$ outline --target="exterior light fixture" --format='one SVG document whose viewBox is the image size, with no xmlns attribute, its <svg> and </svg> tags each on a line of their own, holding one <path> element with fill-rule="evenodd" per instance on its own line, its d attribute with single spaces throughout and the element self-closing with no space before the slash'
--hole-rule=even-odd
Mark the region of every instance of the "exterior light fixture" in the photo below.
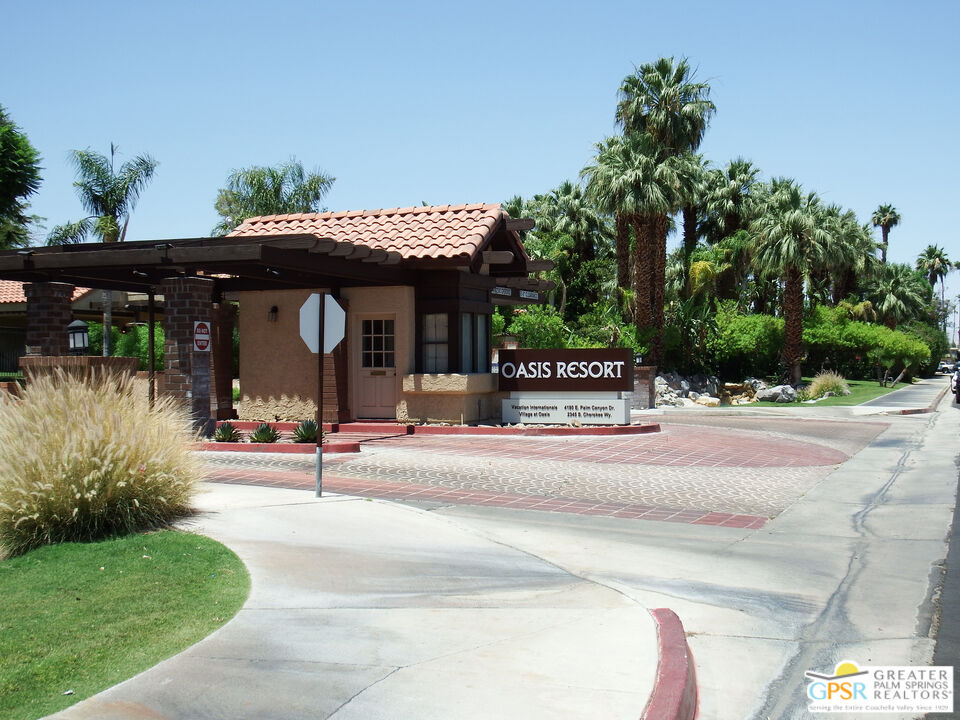
<svg viewBox="0 0 960 720">
<path fill-rule="evenodd" d="M 274 305 L 269 309 L 267 317 L 267 321 L 275 323 L 278 317 L 278 306 Z"/>
<path fill-rule="evenodd" d="M 75 355 L 85 355 L 89 347 L 88 324 L 81 320 L 73 320 L 67 327 L 70 354 Z"/>
</svg>

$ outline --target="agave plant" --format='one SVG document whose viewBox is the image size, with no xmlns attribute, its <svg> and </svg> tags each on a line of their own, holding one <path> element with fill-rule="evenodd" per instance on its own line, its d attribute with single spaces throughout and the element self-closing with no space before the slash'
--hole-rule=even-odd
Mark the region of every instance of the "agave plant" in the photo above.
<svg viewBox="0 0 960 720">
<path fill-rule="evenodd" d="M 240 433 L 235 426 L 228 422 L 223 423 L 218 425 L 214 434 L 214 440 L 217 442 L 239 442 L 241 439 Z"/>
<path fill-rule="evenodd" d="M 250 433 L 249 440 L 253 443 L 276 443 L 280 438 L 280 432 L 275 428 L 267 423 L 261 423 L 255 430 Z"/>
<path fill-rule="evenodd" d="M 295 442 L 302 443 L 315 443 L 317 439 L 318 429 L 318 425 L 316 421 L 312 420 L 302 420 L 293 432 Z"/>
</svg>

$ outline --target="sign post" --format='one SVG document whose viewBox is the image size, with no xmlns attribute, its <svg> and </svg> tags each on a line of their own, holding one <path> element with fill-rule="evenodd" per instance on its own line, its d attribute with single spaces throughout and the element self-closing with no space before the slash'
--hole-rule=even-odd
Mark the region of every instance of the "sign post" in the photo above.
<svg viewBox="0 0 960 720">
<path fill-rule="evenodd" d="M 345 335 L 345 311 L 332 297 L 327 303 L 325 293 L 313 293 L 300 308 L 300 335 L 310 351 L 318 354 L 317 417 L 317 430 L 315 492 L 316 497 L 322 497 L 322 458 L 324 355 L 333 351 Z"/>
</svg>

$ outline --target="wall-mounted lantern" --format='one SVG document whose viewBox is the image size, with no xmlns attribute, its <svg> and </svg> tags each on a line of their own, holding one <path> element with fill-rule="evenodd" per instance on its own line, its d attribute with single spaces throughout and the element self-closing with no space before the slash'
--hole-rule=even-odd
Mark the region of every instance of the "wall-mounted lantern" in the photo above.
<svg viewBox="0 0 960 720">
<path fill-rule="evenodd" d="M 278 314 L 278 305 L 273 305 L 268 312 L 267 319 L 268 322 L 273 322 L 273 323 L 277 322 Z"/>
<path fill-rule="evenodd" d="M 88 324 L 81 320 L 73 320 L 67 327 L 70 354 L 75 355 L 85 355 L 89 348 Z"/>
</svg>

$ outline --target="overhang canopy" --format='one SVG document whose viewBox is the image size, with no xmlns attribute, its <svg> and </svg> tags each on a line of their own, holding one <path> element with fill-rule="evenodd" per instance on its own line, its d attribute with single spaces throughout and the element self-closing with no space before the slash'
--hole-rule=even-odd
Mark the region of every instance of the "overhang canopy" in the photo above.
<svg viewBox="0 0 960 720">
<path fill-rule="evenodd" d="M 28 282 L 60 282 L 82 287 L 153 293 L 164 279 L 197 275 L 214 280 L 216 297 L 228 292 L 306 288 L 387 285 L 416 285 L 423 272 L 457 269 L 490 276 L 489 286 L 522 284 L 527 291 L 517 302 L 541 302 L 540 294 L 552 288 L 552 283 L 529 278 L 529 272 L 546 268 L 541 261 L 530 260 L 512 227 L 525 222 L 512 220 L 496 206 L 444 206 L 375 212 L 308 214 L 251 218 L 229 236 L 116 243 L 89 243 L 0 251 L 0 279 Z M 332 217 L 337 230 L 324 220 Z M 366 230 L 357 230 L 357 219 Z"/>
</svg>

